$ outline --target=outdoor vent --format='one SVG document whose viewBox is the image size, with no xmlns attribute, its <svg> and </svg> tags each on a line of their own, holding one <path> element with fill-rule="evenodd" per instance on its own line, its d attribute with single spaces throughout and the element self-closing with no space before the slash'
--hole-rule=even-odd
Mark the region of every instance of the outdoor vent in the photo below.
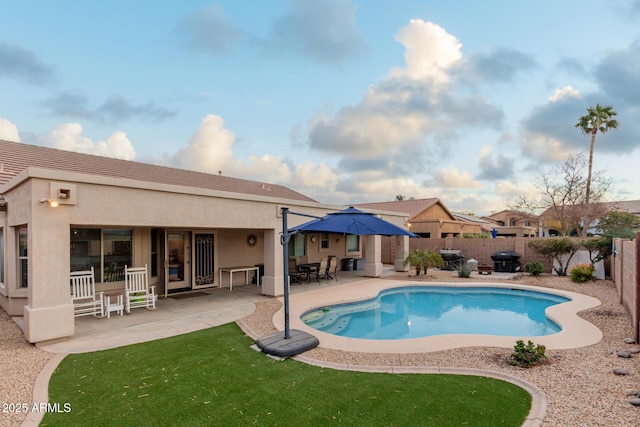
<svg viewBox="0 0 640 427">
<path fill-rule="evenodd" d="M 59 189 L 58 198 L 63 199 L 69 199 L 71 195 L 71 190 L 69 189 Z"/>
</svg>

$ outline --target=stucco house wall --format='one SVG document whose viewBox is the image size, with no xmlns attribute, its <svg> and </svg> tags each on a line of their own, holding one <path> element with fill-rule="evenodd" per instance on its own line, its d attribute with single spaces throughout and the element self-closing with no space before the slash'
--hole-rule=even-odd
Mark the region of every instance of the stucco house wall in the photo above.
<svg viewBox="0 0 640 427">
<path fill-rule="evenodd" d="M 266 195 L 249 194 L 134 179 L 36 167 L 27 167 L 0 182 L 0 226 L 4 251 L 4 276 L 0 281 L 0 304 L 11 316 L 23 316 L 24 338 L 35 343 L 72 336 L 74 332 L 73 308 L 70 302 L 69 278 L 71 254 L 70 232 L 75 228 L 132 229 L 132 265 L 139 266 L 152 264 L 151 241 L 152 230 L 213 233 L 215 241 L 215 286 L 228 286 L 228 276 L 224 275 L 218 284 L 218 269 L 231 266 L 264 264 L 262 294 L 279 297 L 284 292 L 284 275 L 280 234 L 282 230 L 281 207 L 288 207 L 297 212 L 320 217 L 344 207 L 319 203 L 301 196 L 300 200 L 269 196 L 269 186 L 263 186 Z M 346 238 L 341 235 L 330 235 L 330 246 L 326 249 L 311 241 L 312 235 L 306 235 L 308 261 L 316 261 L 328 255 L 345 256 L 359 256 L 367 252 L 368 273 L 374 275 L 381 273 L 380 250 L 375 238 L 362 238 L 358 252 L 346 253 Z M 18 288 L 17 228 L 26 225 L 28 232 L 28 288 Z M 166 276 L 163 256 L 158 263 L 158 275 L 150 278 L 151 285 L 156 284 L 159 295 L 163 295 Z M 109 291 L 124 287 L 122 282 L 97 282 L 97 291 Z M 383 212 L 383 218 L 399 226 L 404 226 L 404 215 Z M 289 215 L 288 222 L 289 227 L 308 221 L 308 217 Z M 254 247 L 247 244 L 247 235 L 257 236 L 257 243 Z M 55 208 L 42 201 L 57 200 L 61 204 Z M 59 198 L 61 188 L 67 192 L 67 197 Z"/>
</svg>

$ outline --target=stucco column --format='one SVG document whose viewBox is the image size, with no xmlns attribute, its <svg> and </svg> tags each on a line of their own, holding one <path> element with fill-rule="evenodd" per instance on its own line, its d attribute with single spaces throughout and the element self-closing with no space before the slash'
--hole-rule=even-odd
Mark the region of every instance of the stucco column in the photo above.
<svg viewBox="0 0 640 427">
<path fill-rule="evenodd" d="M 270 296 L 280 296 L 284 294 L 283 269 L 283 249 L 281 244 L 279 231 L 272 229 L 264 231 L 264 260 L 265 270 L 262 283 L 262 294 Z"/>
<path fill-rule="evenodd" d="M 382 275 L 383 265 L 381 261 L 381 236 L 377 235 L 367 235 L 366 240 L 365 253 L 367 257 L 365 261 L 364 271 L 364 275 L 368 277 L 379 277 Z"/>
<path fill-rule="evenodd" d="M 395 242 L 396 246 L 394 267 L 396 272 L 405 272 L 409 271 L 409 265 L 405 263 L 405 259 L 406 259 L 409 253 L 409 236 L 395 236 Z"/>
<path fill-rule="evenodd" d="M 24 330 L 25 338 L 30 342 L 34 343 L 72 336 L 74 332 L 74 324 L 73 307 L 70 301 L 70 283 L 69 279 L 70 247 L 69 224 L 64 220 L 60 221 L 66 207 L 51 208 L 47 205 L 37 204 L 34 209 L 34 221 L 28 225 L 28 251 L 29 255 L 28 264 L 29 285 L 28 298 L 28 303 L 24 308 Z"/>
</svg>

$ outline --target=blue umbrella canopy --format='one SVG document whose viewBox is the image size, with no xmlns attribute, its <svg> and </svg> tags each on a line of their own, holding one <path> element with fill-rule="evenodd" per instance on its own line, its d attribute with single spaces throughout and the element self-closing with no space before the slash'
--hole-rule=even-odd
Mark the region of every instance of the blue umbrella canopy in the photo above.
<svg viewBox="0 0 640 427">
<path fill-rule="evenodd" d="M 407 230 L 380 218 L 374 214 L 361 211 L 353 207 L 350 207 L 341 211 L 330 213 L 322 218 L 313 220 L 295 227 L 290 228 L 288 232 L 297 232 L 306 233 L 310 232 L 337 233 L 359 235 L 407 236 L 412 237 L 420 237 Z"/>
</svg>

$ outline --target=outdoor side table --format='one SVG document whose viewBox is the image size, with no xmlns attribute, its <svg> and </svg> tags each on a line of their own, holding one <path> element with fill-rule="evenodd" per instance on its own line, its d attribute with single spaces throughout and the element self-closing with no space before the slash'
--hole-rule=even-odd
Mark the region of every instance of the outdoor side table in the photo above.
<svg viewBox="0 0 640 427">
<path fill-rule="evenodd" d="M 104 301 L 104 309 L 107 317 L 110 318 L 110 312 L 116 312 L 123 316 L 124 308 L 123 297 L 122 293 L 117 295 L 103 295 Z"/>
</svg>

